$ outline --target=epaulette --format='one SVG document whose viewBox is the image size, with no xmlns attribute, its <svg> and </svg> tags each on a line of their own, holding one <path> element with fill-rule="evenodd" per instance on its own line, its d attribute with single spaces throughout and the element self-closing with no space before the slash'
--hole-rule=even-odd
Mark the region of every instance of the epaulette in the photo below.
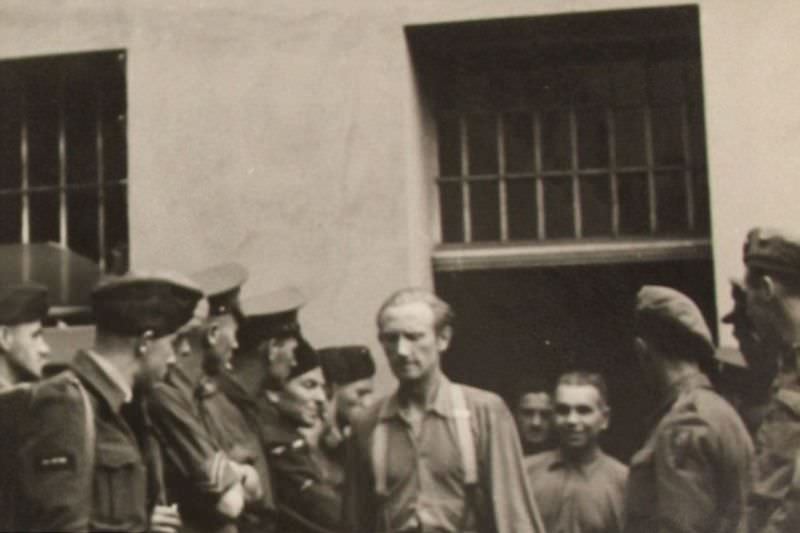
<svg viewBox="0 0 800 533">
<path fill-rule="evenodd" d="M 269 452 L 272 455 L 277 456 L 281 456 L 291 451 L 302 449 L 306 446 L 306 442 L 303 438 L 298 438 L 291 442 L 292 443 L 278 445 L 271 448 Z"/>
</svg>

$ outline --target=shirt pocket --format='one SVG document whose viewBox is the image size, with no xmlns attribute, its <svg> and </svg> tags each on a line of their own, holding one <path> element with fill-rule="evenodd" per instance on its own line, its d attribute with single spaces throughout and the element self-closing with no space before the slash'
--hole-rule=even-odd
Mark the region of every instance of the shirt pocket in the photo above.
<svg viewBox="0 0 800 533">
<path fill-rule="evenodd" d="M 130 447 L 117 444 L 113 445 L 99 445 L 96 450 L 93 495 L 93 505 L 92 520 L 94 529 L 116 531 L 134 531 L 146 528 L 147 522 L 146 496 L 147 484 L 146 471 L 138 452 Z"/>
</svg>

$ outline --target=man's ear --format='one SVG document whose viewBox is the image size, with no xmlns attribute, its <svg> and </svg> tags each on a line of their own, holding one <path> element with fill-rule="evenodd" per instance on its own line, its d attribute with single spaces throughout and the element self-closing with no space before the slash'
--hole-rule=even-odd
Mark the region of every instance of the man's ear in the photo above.
<svg viewBox="0 0 800 533">
<path fill-rule="evenodd" d="M 764 274 L 756 278 L 754 287 L 764 300 L 773 300 L 777 295 L 778 291 L 778 287 L 773 277 L 768 274 Z"/>
<path fill-rule="evenodd" d="M 205 336 L 206 343 L 210 346 L 215 346 L 218 341 L 219 337 L 219 328 L 218 324 L 213 323 L 208 325 L 206 329 Z"/>
<path fill-rule="evenodd" d="M 137 338 L 136 343 L 134 348 L 135 354 L 137 358 L 146 356 L 150 350 L 154 339 L 155 338 L 154 334 L 150 329 L 142 334 Z"/>
<path fill-rule="evenodd" d="M 649 350 L 649 346 L 646 340 L 641 337 L 636 336 L 633 344 L 635 353 L 640 360 L 646 356 Z"/>
<path fill-rule="evenodd" d="M 0 349 L 4 352 L 9 352 L 11 348 L 13 333 L 10 326 L 4 325 L 0 325 Z"/>
<path fill-rule="evenodd" d="M 437 346 L 440 352 L 444 352 L 448 348 L 452 338 L 452 327 L 448 325 L 442 328 L 437 334 Z"/>
</svg>

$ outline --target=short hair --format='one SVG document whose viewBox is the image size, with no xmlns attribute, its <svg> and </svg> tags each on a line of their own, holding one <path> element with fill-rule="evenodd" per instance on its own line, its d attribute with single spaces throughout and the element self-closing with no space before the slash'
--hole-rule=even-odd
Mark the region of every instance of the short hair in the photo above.
<svg viewBox="0 0 800 533">
<path fill-rule="evenodd" d="M 431 291 L 426 289 L 415 287 L 409 287 L 397 291 L 390 295 L 383 303 L 379 309 L 376 318 L 376 322 L 379 329 L 381 326 L 381 320 L 385 312 L 390 308 L 402 305 L 417 303 L 424 303 L 430 308 L 434 316 L 434 328 L 438 334 L 448 327 L 453 327 L 455 319 L 455 315 L 450 305 Z"/>
<path fill-rule="evenodd" d="M 543 393 L 552 398 L 552 380 L 547 380 L 537 375 L 536 376 L 526 375 L 518 381 L 516 383 L 513 390 L 514 394 L 514 400 L 517 406 L 525 394 L 534 394 Z"/>
<path fill-rule="evenodd" d="M 573 371 L 561 375 L 557 382 L 556 389 L 562 385 L 593 386 L 598 392 L 602 404 L 606 407 L 608 406 L 608 392 L 605 380 L 600 373 L 581 371 Z M 553 395 L 555 398 L 555 389 Z"/>
</svg>

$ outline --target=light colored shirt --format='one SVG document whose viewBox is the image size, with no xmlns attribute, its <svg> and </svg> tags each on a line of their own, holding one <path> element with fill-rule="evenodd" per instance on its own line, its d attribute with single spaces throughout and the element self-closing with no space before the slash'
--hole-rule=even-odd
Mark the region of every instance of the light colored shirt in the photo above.
<svg viewBox="0 0 800 533">
<path fill-rule="evenodd" d="M 617 533 L 622 531 L 624 494 L 628 468 L 618 461 L 599 450 L 581 463 L 567 462 L 558 449 L 533 455 L 526 459 L 526 470 L 548 533 Z"/>
<path fill-rule="evenodd" d="M 123 392 L 124 403 L 129 403 L 133 397 L 133 393 L 131 385 L 126 380 L 119 370 L 110 362 L 104 357 L 91 350 L 86 350 L 86 352 L 89 356 L 96 364 L 119 389 Z"/>
</svg>

